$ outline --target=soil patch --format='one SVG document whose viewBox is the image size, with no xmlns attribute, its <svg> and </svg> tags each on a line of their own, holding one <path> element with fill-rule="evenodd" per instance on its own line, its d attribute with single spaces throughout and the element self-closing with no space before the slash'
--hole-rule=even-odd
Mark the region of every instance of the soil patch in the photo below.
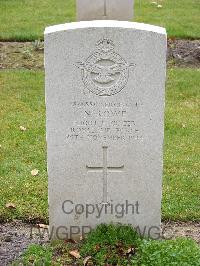
<svg viewBox="0 0 200 266">
<path fill-rule="evenodd" d="M 46 228 L 40 228 L 40 232 L 36 225 L 26 224 L 20 221 L 15 221 L 10 223 L 0 224 L 0 258 L 1 266 L 7 266 L 12 261 L 17 259 L 29 245 L 34 243 L 39 244 L 44 244 L 48 242 L 48 234 Z M 164 222 L 162 224 L 163 234 L 165 239 L 174 239 L 177 237 L 189 237 L 193 239 L 200 245 L 200 222 Z"/>
<path fill-rule="evenodd" d="M 44 54 L 43 43 L 44 42 L 36 42 L 4 42 L 0 42 L 0 69 L 31 69 L 29 70 L 43 69 Z"/>
<path fill-rule="evenodd" d="M 1 266 L 5 266 L 9 265 L 9 263 L 17 259 L 29 245 L 34 243 L 39 244 L 43 244 L 47 242 L 48 242 L 48 238 L 41 238 L 39 233 L 37 229 L 33 229 L 33 225 L 29 224 L 22 223 L 21 221 L 15 221 L 13 222 L 4 224 L 0 224 L 0 264 Z"/>
<path fill-rule="evenodd" d="M 168 42 L 168 63 L 176 66 L 185 67 L 200 67 L 200 40 L 183 40 L 169 39 Z"/>
<path fill-rule="evenodd" d="M 43 69 L 44 53 L 44 46 L 43 42 L 39 41 L 33 42 L 0 42 L 0 69 L 30 69 L 34 70 L 39 69 Z M 168 39 L 168 51 L 167 56 L 168 66 L 187 67 L 200 67 L 200 40 L 184 40 Z"/>
<path fill-rule="evenodd" d="M 174 222 L 171 221 L 167 222 L 163 222 L 162 225 L 163 234 L 165 239 L 174 239 L 178 237 L 186 237 L 191 238 L 198 243 L 199 246 L 200 244 L 200 222 L 178 222 L 180 221 Z"/>
</svg>

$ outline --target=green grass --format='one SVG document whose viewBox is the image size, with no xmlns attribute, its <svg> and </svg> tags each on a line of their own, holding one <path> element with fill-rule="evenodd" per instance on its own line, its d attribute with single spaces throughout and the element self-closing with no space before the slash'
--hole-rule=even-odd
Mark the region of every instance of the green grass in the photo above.
<svg viewBox="0 0 200 266">
<path fill-rule="evenodd" d="M 1 159 L 0 176 L 0 221 L 10 220 L 16 218 L 24 220 L 40 221 L 48 223 L 47 184 L 46 161 L 45 126 L 44 83 L 44 75 L 42 71 L 35 72 L 27 71 L 1 71 L 0 76 L 0 115 L 1 119 L 0 124 L 0 155 Z M 164 165 L 162 217 L 163 219 L 180 220 L 198 220 L 200 217 L 200 210 L 199 206 L 200 198 L 200 179 L 199 175 L 200 171 L 200 130 L 199 126 L 200 110 L 199 106 L 200 102 L 199 83 L 200 85 L 200 71 L 197 69 L 192 70 L 188 69 L 170 69 L 168 73 L 165 130 L 165 142 Z M 16 204 L 16 209 L 9 209 L 4 206 L 9 202 Z M 40 173 L 36 176 L 31 176 L 31 170 L 36 168 Z M 26 127 L 27 131 L 20 131 L 20 126 Z"/>
<path fill-rule="evenodd" d="M 1 13 L 0 22 L 1 23 L 0 38 L 2 40 L 15 40 L 20 41 L 35 40 L 43 37 L 43 33 L 46 26 L 69 22 L 75 19 L 75 0 L 11 0 L 0 0 L 1 9 Z"/>
<path fill-rule="evenodd" d="M 165 124 L 165 148 L 164 159 L 163 198 L 162 211 L 164 219 L 178 219 L 185 220 L 200 219 L 200 210 L 199 206 L 200 198 L 200 129 L 200 91 L 199 87 L 200 81 L 200 70 L 184 69 L 170 69 L 168 72 L 166 107 Z"/>
<path fill-rule="evenodd" d="M 136 8 L 135 12 L 136 16 L 136 21 L 141 22 L 147 23 L 164 27 L 167 29 L 168 36 L 172 37 L 185 38 L 200 38 L 200 29 L 199 31 L 200 17 L 199 15 L 200 11 L 200 0 L 136 0 Z M 157 6 L 151 3 L 154 1 L 162 5 L 162 8 L 157 8 Z"/>
<path fill-rule="evenodd" d="M 152 240 L 142 240 L 138 248 L 138 253 L 136 254 L 136 258 L 133 259 L 131 265 L 152 266 L 190 266 L 198 266 L 200 263 L 200 249 L 194 241 L 190 239 L 179 238 L 175 240 L 156 241 Z"/>
<path fill-rule="evenodd" d="M 62 241 L 57 241 L 45 246 L 32 245 L 27 249 L 19 260 L 11 265 L 43 265 L 47 266 L 72 265 L 106 265 L 153 266 L 200 266 L 200 250 L 197 244 L 193 240 L 180 238 L 173 240 L 153 240 L 140 238 L 134 230 L 130 226 L 114 225 L 107 225 L 101 224 L 94 231 L 90 232 L 86 239 L 77 244 Z M 80 258 L 76 259 L 69 255 L 71 250 L 76 250 L 76 254 L 80 254 Z M 88 264 L 83 264 L 87 257 Z"/>
<path fill-rule="evenodd" d="M 92 231 L 87 237 L 80 249 L 80 254 L 84 257 L 91 256 L 95 262 L 95 265 L 103 265 L 106 263 L 113 265 L 128 265 L 127 252 L 129 248 L 134 250 L 140 239 L 138 234 L 129 226 L 114 225 L 112 224 L 108 225 L 102 224 L 97 227 L 96 230 Z"/>
<path fill-rule="evenodd" d="M 1 27 L 0 36 L 0 40 L 15 40 L 19 41 L 32 40 L 43 38 L 43 34 L 45 26 L 68 22 L 75 21 L 75 0 L 17 0 L 0 0 L 1 12 L 0 23 Z M 199 14 L 200 10 L 200 0 L 167 0 L 163 1 L 159 0 L 155 0 L 157 3 L 162 5 L 162 8 L 158 8 L 156 4 L 152 4 L 153 0 L 135 0 L 135 21 L 158 25 L 166 27 L 169 36 L 175 36 L 179 38 L 200 38 L 200 29 L 199 31 L 200 18 Z"/>
<path fill-rule="evenodd" d="M 0 126 L 1 130 L 0 141 L 1 146 L 0 153 L 1 160 L 0 175 L 0 221 L 5 220 L 9 218 L 14 217 L 30 220 L 38 218 L 47 221 L 47 185 L 46 162 L 45 131 L 44 83 L 43 78 L 44 76 L 42 72 L 24 72 L 20 71 L 16 72 L 9 71 L 0 73 L 0 115 L 1 119 Z M 7 202 L 12 202 L 16 204 L 16 210 L 6 210 L 5 206 Z M 32 176 L 30 171 L 36 168 L 40 171 L 38 176 Z M 21 131 L 20 126 L 26 127 L 27 131 Z"/>
<path fill-rule="evenodd" d="M 34 244 L 33 244 L 28 247 L 28 248 L 23 254 L 22 258 L 11 264 L 13 266 L 27 265 L 42 266 L 40 265 L 50 266 L 53 256 L 52 248 L 49 245 L 45 246 L 38 245 Z"/>
</svg>

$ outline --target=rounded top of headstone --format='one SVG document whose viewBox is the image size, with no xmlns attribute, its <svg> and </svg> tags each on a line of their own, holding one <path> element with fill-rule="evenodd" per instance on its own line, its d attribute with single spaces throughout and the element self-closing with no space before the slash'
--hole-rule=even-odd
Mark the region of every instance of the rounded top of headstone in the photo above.
<svg viewBox="0 0 200 266">
<path fill-rule="evenodd" d="M 113 28 L 132 29 L 144 31 L 147 31 L 156 33 L 166 35 L 166 29 L 162 27 L 152 25 L 148 24 L 133 22 L 124 21 L 106 20 L 95 20 L 93 21 L 85 21 L 68 23 L 52 26 L 45 28 L 45 34 L 55 33 L 56 32 L 70 30 L 80 29 L 93 28 Z"/>
</svg>

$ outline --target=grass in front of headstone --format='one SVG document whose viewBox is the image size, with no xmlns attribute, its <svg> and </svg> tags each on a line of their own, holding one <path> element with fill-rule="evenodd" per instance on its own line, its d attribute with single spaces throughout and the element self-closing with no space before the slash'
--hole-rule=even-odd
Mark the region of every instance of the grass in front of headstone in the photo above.
<svg viewBox="0 0 200 266">
<path fill-rule="evenodd" d="M 10 0 L 8 1 L 1 1 L 1 9 L 0 26 L 1 24 L 0 40 L 32 41 L 38 39 L 43 39 L 43 31 L 46 26 L 75 21 L 75 0 L 45 0 L 41 1 L 37 0 L 29 0 L 28 2 L 20 1 Z M 146 23 L 166 27 L 169 36 L 175 36 L 179 38 L 200 38 L 200 34 L 198 25 L 200 24 L 199 10 L 200 8 L 200 2 L 196 0 L 169 0 L 165 1 L 159 0 L 136 0 L 134 9 L 135 17 L 134 21 Z"/>
<path fill-rule="evenodd" d="M 200 181 L 199 177 L 200 169 L 200 130 L 199 125 L 200 119 L 200 95 L 199 91 L 200 77 L 200 70 L 184 69 L 169 69 L 167 82 L 166 93 L 165 127 L 164 165 L 163 190 L 162 213 L 162 217 L 165 219 L 178 220 L 199 220 L 200 216 L 200 210 L 198 204 L 200 200 Z"/>
<path fill-rule="evenodd" d="M 24 265 L 89 265 L 131 265 L 160 266 L 177 265 L 198 266 L 200 262 L 200 249 L 194 241 L 190 239 L 178 238 L 175 240 L 152 240 L 139 237 L 135 230 L 129 226 L 121 225 L 105 225 L 103 224 L 98 226 L 95 230 L 91 231 L 88 236 L 79 243 L 67 241 L 54 241 L 50 244 L 44 246 L 32 245 L 27 249 L 19 260 L 12 264 L 12 266 L 17 265 L 21 262 Z"/>
<path fill-rule="evenodd" d="M 0 156 L 1 160 L 0 175 L 0 221 L 5 221 L 15 219 L 21 219 L 24 221 L 28 221 L 48 223 L 47 182 L 46 159 L 45 128 L 44 82 L 44 75 L 42 71 L 2 71 L 0 74 L 0 114 L 1 118 L 0 125 Z M 166 106 L 165 135 L 164 170 L 163 187 L 162 218 L 174 220 L 198 220 L 200 216 L 199 204 L 199 191 L 200 183 L 199 179 L 200 165 L 199 163 L 200 159 L 199 118 L 200 114 L 199 110 L 200 98 L 199 91 L 200 77 L 198 69 L 175 69 L 168 70 Z"/>
<path fill-rule="evenodd" d="M 0 104 L 1 108 L 0 113 L 0 137 L 1 141 L 0 156 L 1 160 L 0 175 L 0 221 L 4 221 L 16 218 L 24 220 L 36 220 L 48 222 L 47 191 L 46 154 L 45 133 L 45 116 L 44 93 L 44 76 L 43 72 L 13 71 L 0 72 Z"/>
</svg>

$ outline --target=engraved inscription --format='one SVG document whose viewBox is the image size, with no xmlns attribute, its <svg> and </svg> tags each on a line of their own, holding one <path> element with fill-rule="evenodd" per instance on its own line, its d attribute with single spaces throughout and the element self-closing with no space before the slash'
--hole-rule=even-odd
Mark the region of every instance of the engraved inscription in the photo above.
<svg viewBox="0 0 200 266">
<path fill-rule="evenodd" d="M 124 165 L 116 167 L 112 166 L 108 166 L 107 152 L 108 148 L 107 146 L 103 146 L 103 166 L 98 167 L 93 166 L 95 167 L 88 166 L 86 165 L 87 172 L 102 172 L 103 174 L 103 202 L 104 204 L 108 203 L 107 200 L 107 192 L 108 194 L 107 187 L 107 183 L 108 173 L 111 172 L 122 172 L 124 168 Z"/>
<path fill-rule="evenodd" d="M 130 64 L 125 61 L 121 56 L 114 51 L 114 44 L 112 40 L 104 38 L 96 43 L 97 48 L 95 52 L 87 58 L 86 62 L 77 62 L 76 65 L 81 69 L 82 77 L 83 82 L 85 87 L 88 91 L 97 95 L 98 96 L 111 96 L 116 94 L 120 92 L 126 85 L 128 81 L 129 75 L 129 70 L 131 66 L 134 66 L 134 64 Z"/>
<path fill-rule="evenodd" d="M 70 126 L 67 130 L 66 135 L 66 142 L 83 140 L 90 141 L 114 141 L 112 142 L 121 141 L 131 142 L 134 141 L 143 141 L 142 133 L 140 130 L 138 123 L 139 122 L 136 118 L 137 116 L 132 114 L 133 111 L 136 114 L 137 111 L 141 111 L 142 106 L 143 106 L 142 102 L 106 102 L 84 101 L 75 101 L 71 102 L 72 113 L 76 114 L 76 119 L 72 120 Z M 132 111 L 130 113 L 130 107 Z"/>
</svg>

